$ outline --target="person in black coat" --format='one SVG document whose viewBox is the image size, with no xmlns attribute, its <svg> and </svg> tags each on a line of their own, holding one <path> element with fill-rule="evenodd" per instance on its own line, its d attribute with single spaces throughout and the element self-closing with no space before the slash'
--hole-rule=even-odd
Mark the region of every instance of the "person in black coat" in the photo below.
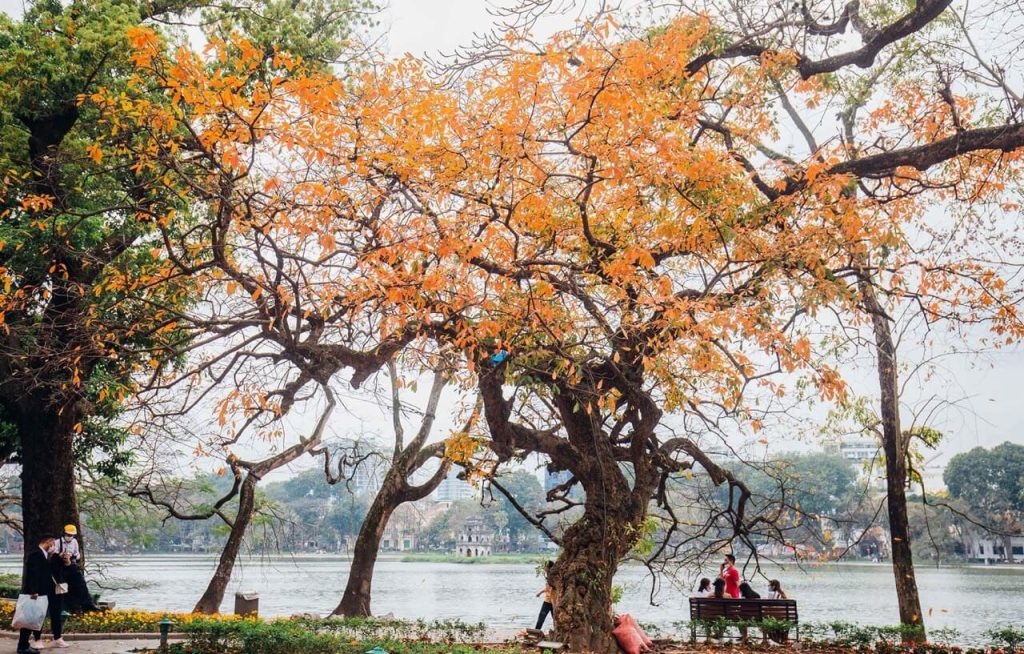
<svg viewBox="0 0 1024 654">
<path fill-rule="evenodd" d="M 49 568 L 52 583 L 51 590 L 48 594 L 48 613 L 50 620 L 51 631 L 53 639 L 49 647 L 54 648 L 65 648 L 70 646 L 62 637 L 64 599 L 66 594 L 57 594 L 56 584 L 64 582 L 61 577 L 64 569 L 63 562 L 57 552 L 59 541 L 55 539 L 53 550 L 47 561 Z M 41 638 L 41 631 L 34 631 L 33 636 L 34 640 L 38 642 Z"/>
<path fill-rule="evenodd" d="M 51 565 L 49 560 L 54 548 L 54 538 L 46 537 L 40 540 L 38 546 L 27 556 L 21 590 L 22 594 L 28 594 L 35 600 L 41 595 L 53 596 L 54 584 Z M 29 645 L 29 638 L 32 632 L 30 629 L 20 629 L 17 654 L 38 654 L 38 650 Z M 59 608 L 57 622 L 60 623 Z"/>
</svg>

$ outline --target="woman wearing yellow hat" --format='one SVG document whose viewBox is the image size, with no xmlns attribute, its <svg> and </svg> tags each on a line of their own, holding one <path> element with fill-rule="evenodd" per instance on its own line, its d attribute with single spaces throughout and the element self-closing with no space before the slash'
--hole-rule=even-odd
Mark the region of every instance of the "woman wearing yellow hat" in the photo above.
<svg viewBox="0 0 1024 654">
<path fill-rule="evenodd" d="M 79 565 L 80 559 L 80 547 L 76 537 L 78 533 L 77 527 L 73 524 L 69 524 L 64 527 L 63 537 L 57 541 L 57 554 L 64 560 L 64 579 L 68 584 L 68 593 L 72 605 L 79 604 L 84 611 L 98 611 L 89 592 L 83 575 Z"/>
</svg>

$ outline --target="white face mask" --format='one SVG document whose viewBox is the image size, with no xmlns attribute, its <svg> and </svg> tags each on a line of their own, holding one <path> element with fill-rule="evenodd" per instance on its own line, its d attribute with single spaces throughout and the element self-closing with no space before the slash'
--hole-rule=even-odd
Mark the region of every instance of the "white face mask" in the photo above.
<svg viewBox="0 0 1024 654">
<path fill-rule="evenodd" d="M 71 539 L 72 541 L 74 537 L 70 535 L 64 535 L 63 538 L 64 542 L 71 542 Z"/>
</svg>

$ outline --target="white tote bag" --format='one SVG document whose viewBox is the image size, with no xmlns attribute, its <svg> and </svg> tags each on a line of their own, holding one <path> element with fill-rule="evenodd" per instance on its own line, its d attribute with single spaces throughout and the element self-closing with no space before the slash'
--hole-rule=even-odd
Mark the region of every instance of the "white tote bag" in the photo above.
<svg viewBox="0 0 1024 654">
<path fill-rule="evenodd" d="M 33 601 L 31 595 L 21 594 L 18 598 L 12 624 L 12 629 L 29 629 L 35 631 L 41 630 L 43 622 L 46 616 L 48 607 L 48 599 L 46 595 L 40 595 Z"/>
</svg>

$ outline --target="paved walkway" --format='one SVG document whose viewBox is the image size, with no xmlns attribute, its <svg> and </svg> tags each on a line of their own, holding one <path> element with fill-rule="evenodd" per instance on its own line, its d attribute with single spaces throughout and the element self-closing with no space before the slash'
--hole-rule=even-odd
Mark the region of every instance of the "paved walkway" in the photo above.
<svg viewBox="0 0 1024 654">
<path fill-rule="evenodd" d="M 44 640 L 39 647 L 41 652 L 76 654 L 124 654 L 140 650 L 156 650 L 160 644 L 158 639 L 91 640 L 75 640 L 73 634 L 65 638 L 70 647 L 61 649 L 51 649 L 47 647 L 49 640 Z M 16 650 L 17 643 L 16 639 L 5 638 L 0 641 L 0 654 L 13 654 Z"/>
</svg>

